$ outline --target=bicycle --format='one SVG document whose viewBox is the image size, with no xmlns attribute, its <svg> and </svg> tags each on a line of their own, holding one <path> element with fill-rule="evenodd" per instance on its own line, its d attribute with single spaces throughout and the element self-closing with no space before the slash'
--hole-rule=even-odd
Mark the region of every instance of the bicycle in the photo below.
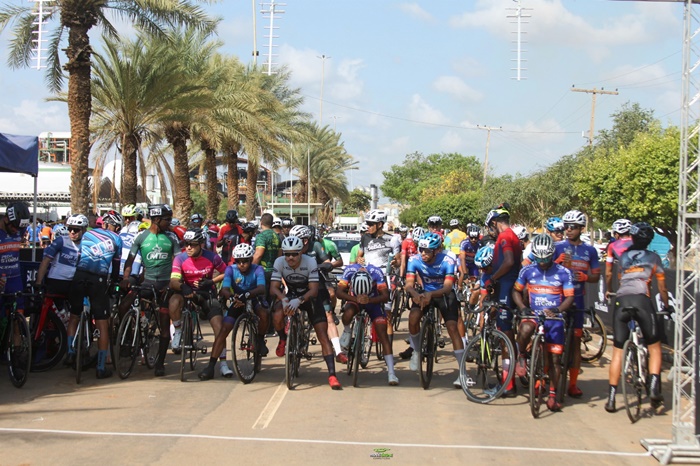
<svg viewBox="0 0 700 466">
<path fill-rule="evenodd" d="M 185 302 L 182 313 L 181 322 L 182 320 L 180 347 L 181 366 L 180 367 L 180 379 L 183 383 L 187 380 L 186 375 L 186 367 L 189 358 L 189 366 L 191 371 L 195 370 L 197 361 L 197 351 L 201 351 L 202 354 L 206 354 L 207 350 L 206 346 L 200 346 L 199 342 L 203 341 L 203 335 L 201 330 L 199 316 L 197 306 L 193 298 L 185 298 Z"/>
<path fill-rule="evenodd" d="M 248 299 L 245 303 L 245 312 L 236 319 L 232 332 L 231 340 L 232 356 L 234 369 L 240 381 L 246 384 L 252 382 L 256 375 L 261 369 L 261 361 L 262 357 L 258 334 L 259 318 L 254 312 L 252 300 Z"/>
<path fill-rule="evenodd" d="M 394 331 L 398 331 L 400 325 L 402 313 L 409 307 L 409 297 L 404 288 L 405 281 L 399 278 L 396 282 L 396 288 L 391 291 L 391 296 L 390 300 L 392 304 L 392 312 L 391 317 Z"/>
<path fill-rule="evenodd" d="M 472 283 L 471 279 L 464 281 L 460 291 L 455 284 L 455 289 L 463 315 L 463 321 L 465 326 L 466 336 L 470 339 L 476 336 L 481 332 L 481 328 L 483 324 L 481 321 L 481 314 L 473 310 L 469 304 L 473 292 L 471 287 Z"/>
<path fill-rule="evenodd" d="M 161 333 L 158 310 L 155 304 L 158 294 L 153 286 L 140 286 L 134 285 L 130 288 L 135 292 L 135 298 L 129 310 L 122 316 L 116 340 L 115 352 L 117 357 L 115 364 L 120 378 L 124 379 L 128 378 L 132 371 L 137 357 L 142 353 L 147 369 L 153 369 L 157 361 Z M 149 291 L 154 297 L 150 300 L 140 296 L 140 291 Z"/>
<path fill-rule="evenodd" d="M 539 417 L 540 409 L 545 397 L 548 396 L 549 374 L 545 372 L 545 367 L 548 366 L 545 362 L 546 355 L 545 342 L 544 338 L 545 334 L 544 324 L 546 320 L 559 320 L 564 321 L 564 317 L 548 317 L 543 313 L 535 315 L 537 322 L 537 329 L 532 339 L 532 346 L 530 360 L 528 367 L 529 385 L 529 402 L 532 416 L 536 419 Z M 561 378 L 565 376 L 561 373 L 559 386 L 561 386 Z M 534 317 L 531 315 L 525 315 L 529 317 Z"/>
<path fill-rule="evenodd" d="M 285 324 L 287 328 L 287 339 L 285 351 L 285 381 L 289 390 L 293 389 L 293 380 L 299 376 L 299 369 L 302 356 L 308 356 L 307 350 L 308 344 L 305 323 L 304 313 L 301 309 L 297 309 L 294 313 L 285 317 Z"/>
<path fill-rule="evenodd" d="M 68 349 L 68 345 L 66 328 L 69 317 L 68 300 L 63 296 L 55 294 L 46 294 L 41 291 L 34 291 L 32 299 L 37 299 L 41 303 L 39 312 L 31 312 L 29 316 L 29 326 L 32 343 L 32 353 L 31 372 L 38 372 L 46 371 L 56 366 L 63 358 Z M 56 306 L 55 298 L 63 298 L 63 304 L 60 309 Z"/>
<path fill-rule="evenodd" d="M 422 388 L 427 390 L 431 382 L 433 372 L 434 362 L 437 362 L 438 355 L 437 355 L 441 331 L 439 326 L 441 326 L 437 310 L 431 300 L 427 310 L 422 317 L 421 321 L 419 339 L 419 362 L 420 360 L 419 375 Z M 444 347 L 444 340 L 441 345 Z"/>
<path fill-rule="evenodd" d="M 31 337 L 26 317 L 17 311 L 17 298 L 20 296 L 31 296 L 31 293 L 16 292 L 18 293 L 2 293 L 3 303 L 3 307 L 10 312 L 0 321 L 0 343 L 2 352 L 5 356 L 2 361 L 8 364 L 8 374 L 11 382 L 15 387 L 20 388 L 26 383 L 30 370 L 32 359 Z"/>
<path fill-rule="evenodd" d="M 509 385 L 514 375 L 515 369 L 514 364 L 510 365 L 505 380 L 502 380 L 503 374 L 502 360 L 504 355 L 515 355 L 513 346 L 507 335 L 496 328 L 496 316 L 500 311 L 498 303 L 489 301 L 482 303 L 482 308 L 469 311 L 474 315 L 483 314 L 483 327 L 479 334 L 470 339 L 460 362 L 460 383 L 465 394 L 470 401 L 482 404 L 487 404 L 500 397 Z"/>
<path fill-rule="evenodd" d="M 581 350 L 581 357 L 582 361 L 590 363 L 599 360 L 604 353 L 607 345 L 607 333 L 605 325 L 593 306 L 583 310 L 584 314 L 583 334 L 581 340 L 582 347 Z"/>
<path fill-rule="evenodd" d="M 348 348 L 347 374 L 353 376 L 353 386 L 357 388 L 358 380 L 359 367 L 366 368 L 370 358 L 372 342 L 370 333 L 372 323 L 369 315 L 366 310 L 365 306 L 359 305 L 361 309 L 359 313 L 355 315 L 351 323 L 351 339 Z"/>
<path fill-rule="evenodd" d="M 75 376 L 77 385 L 81 383 L 82 371 L 95 363 L 97 359 L 98 348 L 97 343 L 99 336 L 99 331 L 95 326 L 91 315 L 89 298 L 86 295 L 83 299 L 83 309 L 80 315 L 78 324 L 73 342 L 72 347 L 76 356 L 75 363 Z"/>
</svg>

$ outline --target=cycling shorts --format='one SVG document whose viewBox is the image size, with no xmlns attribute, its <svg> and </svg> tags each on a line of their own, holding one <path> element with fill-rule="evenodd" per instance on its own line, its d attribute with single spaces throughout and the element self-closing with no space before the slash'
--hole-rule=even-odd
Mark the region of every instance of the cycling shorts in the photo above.
<svg viewBox="0 0 700 466">
<path fill-rule="evenodd" d="M 82 313 L 84 297 L 88 296 L 90 303 L 90 307 L 92 315 L 96 320 L 107 320 L 109 312 L 108 277 L 98 275 L 92 272 L 77 270 L 71 284 L 68 296 L 69 296 L 70 310 L 71 314 L 78 316 Z"/>
<path fill-rule="evenodd" d="M 651 299 L 645 295 L 637 294 L 639 295 L 628 295 L 617 297 L 613 317 L 613 333 L 614 347 L 619 349 L 623 348 L 625 342 L 629 337 L 630 332 L 629 323 L 632 319 L 636 320 L 640 327 L 646 344 L 649 345 L 659 342 L 661 338 L 660 326 L 657 320 L 654 308 Z"/>
<path fill-rule="evenodd" d="M 242 315 L 246 313 L 246 306 L 236 307 L 231 306 L 226 309 L 226 314 L 223 321 L 232 324 Z M 265 313 L 269 307 L 268 303 L 263 296 L 257 296 L 252 298 L 251 299 L 253 308 L 256 312 L 261 308 Z"/>
<path fill-rule="evenodd" d="M 456 297 L 454 290 L 445 295 L 435 298 L 431 300 L 432 305 L 438 308 L 445 322 L 452 321 L 457 321 L 459 313 L 459 303 Z M 413 303 L 411 310 L 420 310 L 419 306 Z M 423 315 L 428 309 L 427 305 L 422 311 Z"/>
</svg>

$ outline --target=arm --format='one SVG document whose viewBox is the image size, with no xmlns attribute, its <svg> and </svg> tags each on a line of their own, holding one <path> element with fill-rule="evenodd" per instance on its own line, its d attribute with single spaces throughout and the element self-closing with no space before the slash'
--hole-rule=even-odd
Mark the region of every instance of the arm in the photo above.
<svg viewBox="0 0 700 466">
<path fill-rule="evenodd" d="M 264 254 L 266 249 L 264 246 L 260 246 L 255 248 L 255 252 L 252 261 L 253 264 L 255 264 L 259 265 L 262 258 Z"/>
<path fill-rule="evenodd" d="M 43 258 L 38 270 L 36 280 L 36 285 L 40 286 L 41 285 L 42 285 L 50 263 L 52 259 L 53 258 L 47 257 L 43 257 Z"/>
<path fill-rule="evenodd" d="M 492 276 L 490 281 L 495 282 L 507 273 L 511 269 L 514 264 L 514 256 L 512 250 L 503 250 L 503 256 L 504 258 L 503 262 L 496 272 Z"/>
</svg>

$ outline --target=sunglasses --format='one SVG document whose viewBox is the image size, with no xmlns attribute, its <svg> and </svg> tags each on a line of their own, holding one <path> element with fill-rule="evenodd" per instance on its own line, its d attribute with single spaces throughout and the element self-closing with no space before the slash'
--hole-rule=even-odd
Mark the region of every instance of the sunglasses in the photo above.
<svg viewBox="0 0 700 466">
<path fill-rule="evenodd" d="M 284 253 L 284 256 L 287 257 L 296 257 L 300 255 L 300 253 Z"/>
<path fill-rule="evenodd" d="M 161 218 L 161 222 L 171 223 L 172 219 L 173 218 Z"/>
<path fill-rule="evenodd" d="M 199 244 L 201 243 L 187 243 L 186 246 L 188 248 L 194 248 L 201 245 Z"/>
<path fill-rule="evenodd" d="M 428 248 L 419 248 L 419 252 L 424 253 L 434 253 L 435 251 L 435 250 Z"/>
<path fill-rule="evenodd" d="M 368 227 L 375 226 L 379 223 L 373 222 L 365 222 Z"/>
<path fill-rule="evenodd" d="M 564 230 L 557 229 L 552 232 L 554 234 L 562 235 L 564 232 Z"/>
<path fill-rule="evenodd" d="M 82 231 L 82 229 L 81 228 L 73 227 L 68 227 L 67 230 L 72 233 L 77 233 Z"/>
<path fill-rule="evenodd" d="M 236 263 L 239 264 L 249 264 L 251 261 L 251 259 L 236 259 Z"/>
<path fill-rule="evenodd" d="M 565 230 L 573 230 L 580 229 L 581 227 L 580 225 L 572 224 L 565 224 Z"/>
</svg>

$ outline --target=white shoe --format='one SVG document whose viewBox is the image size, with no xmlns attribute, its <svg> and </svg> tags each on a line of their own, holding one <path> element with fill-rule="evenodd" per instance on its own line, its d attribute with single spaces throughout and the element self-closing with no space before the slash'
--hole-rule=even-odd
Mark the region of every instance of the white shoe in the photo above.
<svg viewBox="0 0 700 466">
<path fill-rule="evenodd" d="M 397 386 L 399 385 L 399 381 L 398 377 L 394 374 L 389 374 L 388 377 L 388 382 L 390 386 Z"/>
<path fill-rule="evenodd" d="M 233 372 L 229 367 L 226 361 L 222 361 L 220 364 L 220 372 L 223 377 L 228 378 L 232 378 L 233 374 Z"/>
<path fill-rule="evenodd" d="M 175 354 L 179 354 L 181 349 L 180 347 L 181 345 L 181 337 L 182 333 L 181 329 L 176 329 L 173 335 L 171 343 L 171 347 L 173 351 Z"/>
<path fill-rule="evenodd" d="M 414 351 L 411 356 L 409 367 L 411 371 L 417 372 L 419 369 L 420 361 L 420 357 L 419 352 L 414 350 Z"/>
<path fill-rule="evenodd" d="M 351 336 L 351 332 L 346 332 L 344 331 L 340 337 L 340 345 L 343 350 L 347 350 L 350 343 Z"/>
<path fill-rule="evenodd" d="M 456 380 L 453 382 L 453 386 L 456 388 L 462 388 L 462 387 L 459 375 Z"/>
</svg>

